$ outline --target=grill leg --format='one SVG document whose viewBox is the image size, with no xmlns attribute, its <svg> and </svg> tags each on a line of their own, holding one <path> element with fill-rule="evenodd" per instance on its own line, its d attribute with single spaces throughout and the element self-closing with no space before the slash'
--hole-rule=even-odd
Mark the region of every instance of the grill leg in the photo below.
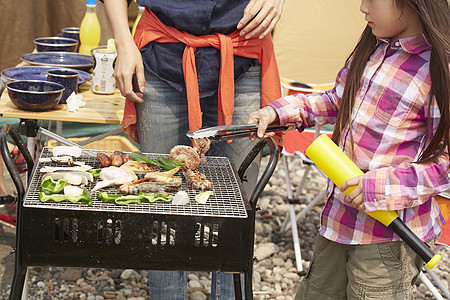
<svg viewBox="0 0 450 300">
<path fill-rule="evenodd" d="M 10 295 L 10 300 L 21 300 L 22 298 L 22 294 L 25 282 L 26 275 L 27 271 L 27 267 L 20 264 L 19 265 L 16 263 L 12 285 Z"/>
<path fill-rule="evenodd" d="M 244 280 L 245 296 L 245 300 L 249 300 L 253 299 L 252 286 L 252 273 L 251 271 L 248 271 L 244 272 Z M 235 297 L 236 300 L 242 300 L 241 279 L 240 273 L 234 273 L 233 276 L 234 281 Z"/>
<path fill-rule="evenodd" d="M 245 298 L 246 300 L 253 299 L 252 286 L 252 270 L 249 270 L 244 273 L 245 292 Z"/>
<path fill-rule="evenodd" d="M 242 292 L 241 288 L 240 273 L 233 273 L 234 288 L 235 292 L 235 299 L 238 300 L 242 300 Z"/>
</svg>

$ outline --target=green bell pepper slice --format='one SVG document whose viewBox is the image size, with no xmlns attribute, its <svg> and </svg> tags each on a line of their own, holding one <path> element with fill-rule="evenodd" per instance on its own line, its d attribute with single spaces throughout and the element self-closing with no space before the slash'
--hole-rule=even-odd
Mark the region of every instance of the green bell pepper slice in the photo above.
<svg viewBox="0 0 450 300">
<path fill-rule="evenodd" d="M 46 194 L 46 193 L 42 191 L 38 193 L 38 194 L 40 201 L 44 203 L 50 201 L 57 202 L 68 201 L 72 203 L 77 203 L 80 201 L 90 206 L 92 206 L 93 202 L 92 203 L 92 198 L 89 193 L 86 189 L 83 189 L 83 193 L 81 195 L 77 196 L 67 196 L 63 194 Z"/>
<path fill-rule="evenodd" d="M 147 193 L 140 193 L 136 195 L 111 194 L 109 194 L 106 192 L 99 192 L 97 195 L 97 199 L 107 203 L 109 202 L 113 202 L 118 205 L 125 205 L 135 203 L 139 203 L 144 202 L 153 203 L 157 201 L 172 202 L 173 196 L 163 194 Z"/>
<path fill-rule="evenodd" d="M 138 195 L 143 198 L 143 201 L 148 201 L 146 202 L 153 203 L 159 201 L 167 202 L 171 202 L 173 198 L 173 196 L 163 194 L 147 193 L 139 193 Z"/>
<path fill-rule="evenodd" d="M 100 175 L 100 171 L 101 173 L 102 168 L 97 168 L 99 169 L 89 169 L 88 172 L 91 173 L 94 178 L 97 177 L 101 176 Z"/>
<path fill-rule="evenodd" d="M 140 196 L 136 195 L 124 195 L 126 196 L 121 196 L 116 198 L 114 201 L 115 204 L 120 205 L 126 205 L 134 203 L 140 203 L 142 202 L 142 198 Z"/>
<path fill-rule="evenodd" d="M 114 202 L 115 200 L 116 199 L 123 196 L 123 194 L 109 194 L 106 192 L 99 192 L 97 195 L 97 199 L 98 199 L 105 203 Z"/>
<path fill-rule="evenodd" d="M 47 175 L 42 179 L 41 186 L 41 191 L 48 195 L 61 193 L 60 192 L 63 190 L 67 183 L 67 180 L 63 179 L 59 179 L 58 181 L 54 181 L 51 176 L 52 175 Z"/>
</svg>

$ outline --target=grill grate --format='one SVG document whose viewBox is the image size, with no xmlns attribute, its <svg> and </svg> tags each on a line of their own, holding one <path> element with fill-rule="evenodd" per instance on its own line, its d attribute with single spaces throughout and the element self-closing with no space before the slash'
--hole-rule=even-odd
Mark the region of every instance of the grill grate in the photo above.
<svg viewBox="0 0 450 300">
<path fill-rule="evenodd" d="M 32 208 L 74 210 L 134 213 L 163 214 L 197 216 L 226 217 L 233 218 L 247 218 L 247 213 L 237 179 L 235 174 L 228 159 L 224 157 L 215 157 L 207 156 L 205 162 L 201 163 L 198 170 L 204 174 L 208 180 L 212 181 L 212 189 L 214 193 L 208 200 L 206 204 L 195 203 L 194 196 L 201 192 L 187 188 L 184 177 L 180 172 L 176 175 L 183 177 L 183 183 L 181 189 L 187 192 L 189 196 L 190 202 L 185 205 L 177 205 L 162 202 L 121 205 L 117 205 L 112 203 L 104 203 L 97 199 L 97 192 L 92 194 L 93 202 L 93 206 L 89 206 L 83 203 L 74 204 L 69 202 L 57 203 L 51 202 L 43 203 L 39 201 L 38 194 L 42 178 L 44 174 L 39 171 L 43 166 L 63 166 L 55 162 L 49 163 L 43 163 L 37 162 L 32 180 L 25 197 L 24 206 Z M 95 155 L 89 155 L 89 153 L 108 152 L 112 151 L 103 151 L 89 150 L 89 152 L 83 151 L 82 157 L 74 158 L 75 161 L 82 161 L 94 168 L 100 168 L 101 164 L 97 160 Z M 44 158 L 52 156 L 51 147 L 45 147 L 39 156 Z M 111 187 L 100 190 L 110 193 L 118 193 L 118 187 Z M 94 182 L 85 187 L 90 191 L 100 179 L 94 178 Z M 167 155 L 159 154 L 145 154 L 149 157 L 155 159 L 160 156 L 167 157 Z"/>
</svg>

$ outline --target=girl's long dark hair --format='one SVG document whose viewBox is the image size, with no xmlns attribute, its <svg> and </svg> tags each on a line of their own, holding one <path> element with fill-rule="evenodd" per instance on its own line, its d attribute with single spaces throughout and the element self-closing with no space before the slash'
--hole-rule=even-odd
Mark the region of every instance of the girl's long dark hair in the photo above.
<svg viewBox="0 0 450 300">
<path fill-rule="evenodd" d="M 429 135 L 431 126 L 428 122 L 427 134 L 426 132 L 425 141 L 431 140 L 426 148 L 420 154 L 417 162 L 422 163 L 433 161 L 450 148 L 449 133 L 450 125 L 449 92 L 450 86 L 449 82 L 450 78 L 449 73 L 449 57 L 450 53 L 449 44 L 450 29 L 449 14 L 449 5 L 448 0 L 395 0 L 396 5 L 400 8 L 411 10 L 418 15 L 427 41 L 432 45 L 430 63 L 430 74 L 432 83 L 430 93 L 430 101 L 436 101 L 441 115 L 437 130 L 431 138 Z M 345 62 L 350 65 L 348 72 L 341 103 L 332 137 L 333 141 L 338 144 L 342 134 L 346 128 L 351 126 L 351 117 L 356 95 L 359 88 L 364 69 L 371 55 L 375 49 L 377 41 L 376 37 L 372 33 L 371 28 L 367 26 L 362 34 L 358 43 Z M 351 143 L 353 146 L 352 128 L 349 131 Z M 427 113 L 430 115 L 431 111 Z"/>
</svg>

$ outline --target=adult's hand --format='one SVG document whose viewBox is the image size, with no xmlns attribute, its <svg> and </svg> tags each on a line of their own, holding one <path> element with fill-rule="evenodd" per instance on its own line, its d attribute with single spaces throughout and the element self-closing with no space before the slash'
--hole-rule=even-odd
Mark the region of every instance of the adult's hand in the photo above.
<svg viewBox="0 0 450 300">
<path fill-rule="evenodd" d="M 237 25 L 237 29 L 241 29 L 240 35 L 242 36 L 245 35 L 245 38 L 250 38 L 258 35 L 260 33 L 259 38 L 263 38 L 271 32 L 280 19 L 285 0 L 250 0 L 249 4 L 248 4 L 244 10 L 244 15 Z"/>
<path fill-rule="evenodd" d="M 144 68 L 141 55 L 134 42 L 128 42 L 117 47 L 117 56 L 114 74 L 117 86 L 123 96 L 132 101 L 141 103 L 145 86 Z M 136 81 L 133 85 L 133 75 L 136 74 Z"/>
<path fill-rule="evenodd" d="M 106 0 L 104 3 L 114 34 L 117 53 L 116 63 L 114 73 L 117 86 L 123 96 L 134 102 L 143 102 L 142 98 L 145 85 L 144 68 L 140 52 L 137 48 L 129 29 L 128 25 L 127 4 L 127 0 Z M 137 84 L 133 92 L 133 74 L 136 74 Z"/>
</svg>

